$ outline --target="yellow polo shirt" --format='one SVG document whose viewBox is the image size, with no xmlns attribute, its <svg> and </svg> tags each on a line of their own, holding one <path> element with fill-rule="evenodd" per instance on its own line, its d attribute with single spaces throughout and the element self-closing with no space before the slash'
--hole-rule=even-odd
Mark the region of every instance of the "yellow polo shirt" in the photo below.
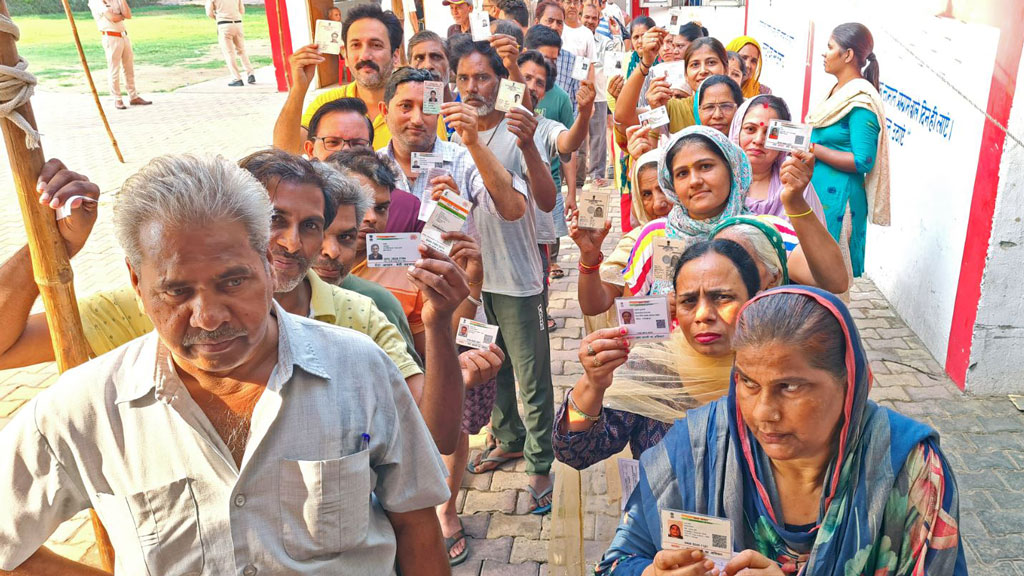
<svg viewBox="0 0 1024 576">
<path fill-rule="evenodd" d="M 397 329 L 374 304 L 372 299 L 327 283 L 310 271 L 307 275 L 311 289 L 311 315 L 316 320 L 354 330 L 370 337 L 385 351 L 398 367 L 405 379 L 423 372 L 407 351 L 405 341 Z M 97 293 L 79 301 L 79 309 L 86 339 L 94 356 L 99 356 L 152 331 L 154 326 L 144 312 L 131 285 L 116 289 Z"/>
<path fill-rule="evenodd" d="M 343 86 L 326 91 L 320 94 L 306 107 L 301 120 L 302 127 L 308 127 L 309 123 L 317 110 L 326 103 L 343 97 L 356 97 L 355 83 L 350 83 Z M 369 114 L 375 114 L 372 120 L 374 134 L 373 149 L 378 150 L 387 146 L 392 138 L 384 117 L 378 111 L 368 111 Z M 442 141 L 448 141 L 447 132 L 440 114 L 438 118 L 437 135 Z"/>
</svg>

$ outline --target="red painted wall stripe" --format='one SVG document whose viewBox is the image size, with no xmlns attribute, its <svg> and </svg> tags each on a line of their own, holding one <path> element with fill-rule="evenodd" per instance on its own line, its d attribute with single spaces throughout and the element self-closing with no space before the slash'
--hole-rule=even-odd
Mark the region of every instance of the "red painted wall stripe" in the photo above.
<svg viewBox="0 0 1024 576">
<path fill-rule="evenodd" d="M 808 22 L 808 32 L 807 49 L 805 57 L 805 70 L 804 89 L 802 101 L 802 106 L 801 121 L 804 121 L 809 111 L 811 90 L 812 75 L 814 63 L 814 57 L 813 53 L 815 24 L 812 20 Z"/>
<path fill-rule="evenodd" d="M 965 389 L 966 375 L 969 366 L 973 335 L 981 293 L 981 287 L 991 235 L 995 206 L 999 183 L 999 171 L 1005 140 L 1005 131 L 990 120 L 986 120 L 984 127 L 957 292 L 950 331 L 945 368 L 950 377 L 961 389 Z M 992 24 L 1001 28 L 994 69 L 986 111 L 988 116 L 1003 126 L 1007 125 L 1013 100 L 1024 39 L 1024 4 L 1016 0 L 1003 0 L 998 3 L 998 20 Z"/>
<path fill-rule="evenodd" d="M 279 91 L 283 92 L 287 91 L 290 84 L 290 72 L 286 58 L 293 52 L 290 34 L 290 30 L 287 13 L 287 0 L 264 0 L 270 38 L 272 55 L 276 79 Z M 277 11 L 280 6 L 280 15 Z"/>
</svg>

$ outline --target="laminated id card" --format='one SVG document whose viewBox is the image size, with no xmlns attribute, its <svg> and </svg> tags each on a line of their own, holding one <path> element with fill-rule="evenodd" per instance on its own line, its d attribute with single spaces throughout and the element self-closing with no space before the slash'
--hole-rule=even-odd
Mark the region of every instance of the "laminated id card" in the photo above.
<svg viewBox="0 0 1024 576">
<path fill-rule="evenodd" d="M 720 571 L 733 556 L 731 532 L 731 522 L 727 519 L 714 517 L 668 509 L 661 509 L 662 549 L 669 550 L 700 549 L 716 564 Z"/>
<path fill-rule="evenodd" d="M 467 318 L 461 318 L 456 337 L 456 344 L 477 349 L 488 349 L 490 344 L 495 343 L 499 328 L 498 326 L 490 325 Z"/>
<path fill-rule="evenodd" d="M 500 79 L 499 88 L 495 105 L 495 109 L 505 112 L 509 112 L 514 107 L 521 104 L 526 88 L 525 84 L 505 79 Z"/>
<path fill-rule="evenodd" d="M 411 266 L 422 257 L 419 252 L 420 233 L 399 233 L 397 234 L 367 234 L 367 267 L 372 268 Z"/>
<path fill-rule="evenodd" d="M 668 338 L 671 328 L 668 311 L 668 301 L 666 296 L 652 296 L 650 297 L 622 298 L 615 298 L 616 311 L 620 326 L 628 330 L 627 338 L 631 340 L 658 340 Z"/>
<path fill-rule="evenodd" d="M 435 205 L 422 231 L 422 243 L 444 254 L 449 254 L 454 243 L 453 241 L 447 241 L 442 238 L 443 233 L 460 231 L 468 217 L 471 206 L 471 202 L 450 190 L 446 189 Z"/>
<path fill-rule="evenodd" d="M 666 107 L 662 106 L 643 113 L 639 114 L 639 119 L 641 126 L 647 126 L 652 129 L 668 125 L 670 122 Z"/>
<path fill-rule="evenodd" d="M 787 152 L 799 151 L 806 152 L 810 149 L 812 128 L 810 125 L 784 121 L 774 119 L 769 122 L 767 139 L 765 141 L 765 148 L 775 150 Z"/>
</svg>

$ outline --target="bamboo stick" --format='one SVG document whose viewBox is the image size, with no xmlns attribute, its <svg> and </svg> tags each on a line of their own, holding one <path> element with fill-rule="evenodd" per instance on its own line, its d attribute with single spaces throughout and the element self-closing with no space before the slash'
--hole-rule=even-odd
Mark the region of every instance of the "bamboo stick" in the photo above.
<svg viewBox="0 0 1024 576">
<path fill-rule="evenodd" d="M 105 113 L 102 107 L 80 39 L 74 17 L 68 0 L 61 0 L 69 23 L 80 60 L 98 111 L 118 160 L 123 164 L 124 159 L 112 131 Z"/>
<path fill-rule="evenodd" d="M 44 303 L 54 352 L 59 371 L 63 372 L 88 360 L 89 350 L 83 332 L 73 285 L 73 273 L 64 243 L 58 232 L 53 210 L 39 203 L 36 191 L 36 182 L 45 160 L 41 147 L 28 150 L 22 130 L 7 120 L 0 120 L 0 124 L 26 229 L 35 279 Z M 113 550 L 107 535 L 94 511 L 92 519 L 104 569 L 113 571 Z M 0 65 L 15 66 L 19 59 L 15 38 L 9 34 L 0 32 Z M 28 102 L 16 110 L 34 127 L 34 115 Z M 6 0 L 0 0 L 0 15 L 9 16 Z"/>
</svg>

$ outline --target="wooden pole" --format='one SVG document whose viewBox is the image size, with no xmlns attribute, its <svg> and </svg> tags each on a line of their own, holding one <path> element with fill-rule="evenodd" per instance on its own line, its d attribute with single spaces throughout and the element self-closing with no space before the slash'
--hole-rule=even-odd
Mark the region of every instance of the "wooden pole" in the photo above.
<svg viewBox="0 0 1024 576">
<path fill-rule="evenodd" d="M 118 160 L 122 163 L 125 163 L 123 157 L 101 104 L 80 39 L 74 17 L 68 0 L 62 0 L 63 5 L 73 36 L 83 69 L 94 99 L 94 101 Z"/>
<path fill-rule="evenodd" d="M 20 128 L 5 118 L 0 123 L 28 238 L 35 280 L 44 303 L 54 352 L 59 371 L 63 372 L 88 360 L 89 350 L 83 332 L 73 285 L 73 273 L 63 240 L 59 234 L 53 210 L 39 203 L 35 185 L 45 160 L 41 146 L 31 150 L 26 146 L 25 135 Z M 113 548 L 97 516 L 93 510 L 92 519 L 104 569 L 113 572 Z M 15 66 L 19 60 L 15 39 L 12 35 L 0 32 L 0 65 Z M 16 110 L 34 127 L 35 122 L 30 103 L 25 103 Z M 6 0 L 0 0 L 0 14 L 9 17 Z"/>
</svg>

